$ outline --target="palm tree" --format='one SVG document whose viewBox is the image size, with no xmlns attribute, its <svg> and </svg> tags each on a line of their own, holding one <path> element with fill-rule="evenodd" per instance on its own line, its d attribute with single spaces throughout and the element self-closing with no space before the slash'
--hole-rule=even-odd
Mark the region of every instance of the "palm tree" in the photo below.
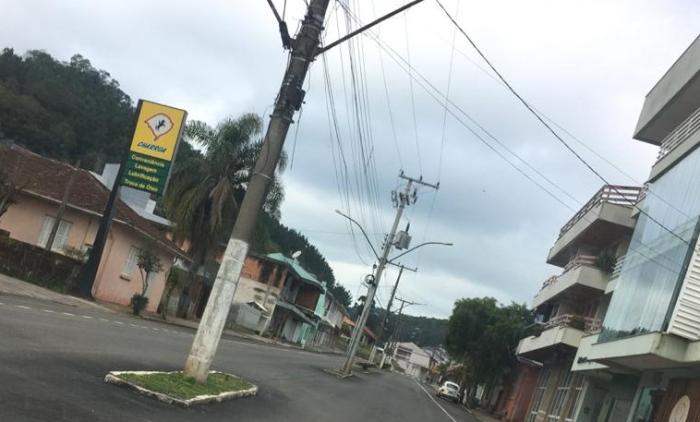
<svg viewBox="0 0 700 422">
<path fill-rule="evenodd" d="M 237 118 L 228 118 L 222 121 L 214 128 L 201 121 L 193 121 L 186 126 L 184 133 L 186 141 L 202 148 L 202 154 L 190 150 L 183 162 L 177 163 L 172 176 L 169 189 L 163 202 L 168 218 L 175 223 L 174 235 L 177 240 L 187 240 L 192 260 L 178 310 L 178 315 L 191 316 L 190 302 L 198 270 L 212 255 L 216 246 L 223 244 L 229 237 L 257 157 L 263 144 L 260 138 L 262 127 L 262 119 L 254 114 L 244 114 Z M 283 197 L 283 190 L 276 177 L 263 208 L 269 214 L 278 217 L 280 204 Z M 286 156 L 282 155 L 277 171 L 283 171 L 286 164 Z"/>
</svg>

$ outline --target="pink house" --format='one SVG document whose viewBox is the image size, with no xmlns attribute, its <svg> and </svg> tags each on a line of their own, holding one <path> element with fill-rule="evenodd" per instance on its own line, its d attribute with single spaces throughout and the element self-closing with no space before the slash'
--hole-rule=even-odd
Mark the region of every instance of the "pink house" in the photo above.
<svg viewBox="0 0 700 422">
<path fill-rule="evenodd" d="M 110 191 L 92 173 L 81 169 L 76 170 L 67 164 L 44 157 L 17 146 L 0 146 L 0 165 L 16 187 L 22 188 L 15 202 L 0 219 L 0 229 L 9 232 L 11 238 L 34 245 L 45 246 L 69 181 L 73 176 L 73 183 L 52 248 L 54 252 L 73 255 L 87 252 L 91 246 Z M 141 216 L 123 202 L 118 202 L 113 224 L 106 245 L 93 289 L 93 296 L 97 299 L 122 305 L 128 305 L 133 294 L 142 292 L 143 281 L 136 263 L 139 251 L 147 245 L 153 245 L 165 270 L 149 279 L 146 295 L 150 299 L 146 311 L 155 312 L 163 294 L 166 276 L 176 257 L 188 259 L 184 253 L 166 237 L 166 230 Z"/>
</svg>

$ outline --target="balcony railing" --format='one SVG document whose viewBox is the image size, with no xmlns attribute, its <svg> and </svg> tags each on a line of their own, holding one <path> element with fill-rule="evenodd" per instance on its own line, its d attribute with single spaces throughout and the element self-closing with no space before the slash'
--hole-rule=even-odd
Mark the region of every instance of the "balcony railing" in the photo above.
<svg viewBox="0 0 700 422">
<path fill-rule="evenodd" d="M 555 284 L 561 276 L 569 271 L 582 265 L 595 266 L 597 256 L 578 254 L 565 265 L 564 270 L 560 275 L 556 276 L 552 276 L 545 280 L 542 285 L 541 290 L 543 290 L 551 285 Z"/>
<path fill-rule="evenodd" d="M 551 276 L 543 282 L 541 289 L 542 290 L 543 290 L 551 285 L 553 285 L 558 280 L 558 276 Z"/>
<path fill-rule="evenodd" d="M 569 220 L 561 229 L 559 235 L 560 238 L 567 232 L 589 212 L 593 208 L 602 203 L 608 203 L 632 207 L 638 202 L 641 189 L 640 187 L 611 185 L 605 185 Z"/>
<path fill-rule="evenodd" d="M 625 255 L 623 255 L 618 258 L 617 259 L 615 264 L 614 269 L 610 278 L 610 280 L 616 279 L 620 275 L 623 265 L 624 265 Z"/>
<path fill-rule="evenodd" d="M 564 269 L 564 273 L 579 266 L 584 265 L 595 266 L 597 257 L 593 255 L 577 254 L 565 265 Z"/>
<path fill-rule="evenodd" d="M 545 322 L 542 327 L 545 330 L 557 327 L 567 327 L 581 330 L 592 334 L 600 331 L 603 322 L 600 319 L 588 317 L 583 317 L 579 315 L 571 314 L 562 314 L 564 315 L 559 315 Z"/>
<path fill-rule="evenodd" d="M 679 125 L 662 140 L 659 152 L 657 158 L 657 162 L 660 160 L 700 129 L 700 108 L 699 108 L 694 112 Z"/>
</svg>

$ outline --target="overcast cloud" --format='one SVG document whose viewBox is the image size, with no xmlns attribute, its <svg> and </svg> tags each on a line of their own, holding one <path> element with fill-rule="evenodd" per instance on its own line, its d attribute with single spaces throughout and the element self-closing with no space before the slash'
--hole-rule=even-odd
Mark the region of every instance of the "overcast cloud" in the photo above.
<svg viewBox="0 0 700 422">
<path fill-rule="evenodd" d="M 418 148 L 416 141 L 408 75 L 369 38 L 362 36 L 354 46 L 363 52 L 367 98 L 376 167 L 378 207 L 351 204 L 353 215 L 362 220 L 378 244 L 394 216 L 389 192 L 397 187 L 398 170 L 441 183 L 438 194 L 422 189 L 418 202 L 405 213 L 416 244 L 424 240 L 451 241 L 455 247 L 427 247 L 402 260 L 406 265 L 419 267 L 419 273 L 405 273 L 399 290 L 402 296 L 425 304 L 409 313 L 449 317 L 453 302 L 460 297 L 491 295 L 502 301 L 530 302 L 543 280 L 561 270 L 543 262 L 561 227 L 572 213 L 495 155 L 454 119 L 448 115 L 443 148 L 443 108 L 415 82 L 414 91 Z M 696 1 L 541 1 L 460 1 L 458 20 L 485 52 L 532 104 L 632 177 L 625 176 L 575 142 L 574 146 L 614 184 L 643 183 L 658 149 L 630 138 L 645 94 L 697 35 L 700 7 Z M 0 43 L 22 53 L 29 49 L 41 49 L 64 61 L 77 52 L 112 74 L 132 98 L 147 98 L 187 109 L 191 118 L 215 124 L 220 118 L 251 111 L 268 115 L 286 63 L 274 20 L 265 1 L 64 1 L 2 0 Z M 298 127 L 293 127 L 286 146 L 294 164 L 284 175 L 286 194 L 282 222 L 303 232 L 329 260 L 338 279 L 357 297 L 362 276 L 370 271 L 371 255 L 358 236 L 355 243 L 334 208 L 346 209 L 339 193 L 329 129 L 323 67 L 320 59 L 312 68 L 304 110 Z M 449 98 L 500 140 L 578 200 L 578 204 L 553 188 L 553 192 L 577 210 L 602 184 L 556 142 L 492 77 L 463 38 L 457 35 Z M 379 26 L 380 38 L 407 59 L 407 40 L 413 67 L 444 93 L 447 87 L 453 29 L 433 0 L 429 0 Z M 349 66 L 347 49 L 328 52 L 326 58 L 345 146 L 349 152 L 356 143 L 347 128 Z M 353 11 L 365 22 L 402 4 L 400 0 L 373 2 L 353 2 Z M 335 39 L 345 23 L 343 11 L 333 5 L 329 20 L 327 40 Z M 287 20 L 294 31 L 303 10 L 303 0 L 288 0 Z M 380 64 L 384 64 L 397 141 L 395 145 Z M 385 305 L 396 271 L 390 270 L 380 289 L 380 301 Z M 457 13 L 456 0 L 443 0 L 449 11 Z M 351 177 L 363 171 L 352 167 Z"/>
</svg>

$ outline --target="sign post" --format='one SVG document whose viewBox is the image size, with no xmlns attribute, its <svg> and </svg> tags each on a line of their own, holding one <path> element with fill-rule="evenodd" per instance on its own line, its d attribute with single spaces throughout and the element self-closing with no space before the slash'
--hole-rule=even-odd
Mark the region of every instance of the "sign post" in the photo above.
<svg viewBox="0 0 700 422">
<path fill-rule="evenodd" d="M 145 191 L 159 197 L 164 194 L 170 173 L 172 162 L 175 156 L 186 116 L 186 111 L 155 103 L 141 100 L 139 113 L 127 158 L 124 163 L 124 169 L 121 180 L 120 185 Z"/>
<path fill-rule="evenodd" d="M 183 110 L 144 100 L 139 100 L 136 111 L 136 119 L 134 131 L 127 156 L 121 163 L 116 176 L 91 249 L 89 257 L 80 274 L 78 292 L 83 297 L 91 298 L 93 285 L 102 256 L 115 211 L 115 205 L 122 185 L 147 192 L 159 197 L 164 194 L 179 141 L 183 130 L 187 112 Z"/>
</svg>

